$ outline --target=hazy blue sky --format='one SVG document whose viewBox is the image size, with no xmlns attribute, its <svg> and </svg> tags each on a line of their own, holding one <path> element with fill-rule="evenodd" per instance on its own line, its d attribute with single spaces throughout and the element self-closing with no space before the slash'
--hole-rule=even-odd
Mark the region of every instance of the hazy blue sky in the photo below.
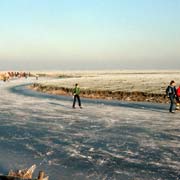
<svg viewBox="0 0 180 180">
<path fill-rule="evenodd" d="M 123 69 L 180 69 L 180 0 L 0 0 L 0 69 L 57 69 Z"/>
</svg>

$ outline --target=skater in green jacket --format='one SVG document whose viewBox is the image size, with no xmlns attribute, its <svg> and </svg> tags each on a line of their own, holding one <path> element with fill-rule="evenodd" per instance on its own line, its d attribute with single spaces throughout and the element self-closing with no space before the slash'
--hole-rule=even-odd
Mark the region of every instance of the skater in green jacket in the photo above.
<svg viewBox="0 0 180 180">
<path fill-rule="evenodd" d="M 74 95 L 73 106 L 71 107 L 75 108 L 76 100 L 77 99 L 78 99 L 79 107 L 82 108 L 81 106 L 80 93 L 80 88 L 78 84 L 75 84 L 75 88 L 73 90 L 73 97 Z"/>
</svg>

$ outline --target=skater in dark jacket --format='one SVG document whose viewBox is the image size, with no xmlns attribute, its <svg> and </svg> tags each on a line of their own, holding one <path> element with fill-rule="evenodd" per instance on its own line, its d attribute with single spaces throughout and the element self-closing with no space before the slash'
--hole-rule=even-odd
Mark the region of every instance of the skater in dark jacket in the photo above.
<svg viewBox="0 0 180 180">
<path fill-rule="evenodd" d="M 175 103 L 175 99 L 177 95 L 177 93 L 175 85 L 175 81 L 172 80 L 170 83 L 171 84 L 167 87 L 166 92 L 166 94 L 170 100 L 170 106 L 169 111 L 170 113 L 174 113 L 174 109 L 176 109 L 174 107 Z"/>
<path fill-rule="evenodd" d="M 76 100 L 77 98 L 80 109 L 81 108 L 82 108 L 81 104 L 80 95 L 80 88 L 78 84 L 75 84 L 75 88 L 73 90 L 73 97 L 74 95 L 73 106 L 71 107 L 75 108 Z"/>
</svg>

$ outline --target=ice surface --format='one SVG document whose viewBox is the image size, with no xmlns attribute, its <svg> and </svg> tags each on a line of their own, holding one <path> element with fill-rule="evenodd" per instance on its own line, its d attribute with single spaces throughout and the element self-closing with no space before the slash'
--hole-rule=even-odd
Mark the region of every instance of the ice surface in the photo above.
<svg viewBox="0 0 180 180">
<path fill-rule="evenodd" d="M 34 81 L 30 79 L 28 80 L 17 80 L 5 83 L 0 82 L 0 90 L 1 94 L 0 99 L 1 104 L 0 109 L 0 173 L 7 173 L 9 169 L 21 169 L 36 163 L 38 167 L 37 171 L 43 169 L 50 176 L 50 180 L 66 180 L 71 179 L 80 180 L 88 179 L 97 180 L 101 179 L 108 180 L 114 179 L 127 180 L 180 180 L 180 174 L 180 113 L 168 114 L 168 105 L 163 105 L 143 103 L 134 103 L 103 101 L 99 101 L 83 99 L 83 109 L 72 109 L 72 98 L 49 95 L 31 91 L 26 89 L 23 85 Z M 46 79 L 41 81 L 47 81 Z"/>
</svg>

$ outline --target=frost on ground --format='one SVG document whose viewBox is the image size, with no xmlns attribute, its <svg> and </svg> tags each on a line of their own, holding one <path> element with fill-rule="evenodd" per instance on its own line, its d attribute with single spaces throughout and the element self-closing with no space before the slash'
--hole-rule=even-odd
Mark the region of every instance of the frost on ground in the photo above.
<svg viewBox="0 0 180 180">
<path fill-rule="evenodd" d="M 63 87 L 72 88 L 76 82 L 79 83 L 82 88 L 86 90 L 88 89 L 95 90 L 100 90 L 121 91 L 130 92 L 134 91 L 141 92 L 161 94 L 164 94 L 167 86 L 171 80 L 175 80 L 177 82 L 177 86 L 179 86 L 180 84 L 180 72 L 178 71 L 97 71 L 99 72 L 93 71 L 85 71 L 77 72 L 79 71 L 76 71 L 72 72 L 58 72 L 50 73 L 49 76 L 53 76 L 58 77 L 61 77 L 55 80 L 50 82 L 49 81 L 42 83 L 46 85 L 51 85 L 59 87 Z M 70 77 L 68 78 L 60 78 L 62 77 Z"/>
<path fill-rule="evenodd" d="M 84 72 L 85 71 L 79 72 L 73 72 L 64 72 L 64 74 L 61 72 L 47 75 L 51 77 L 54 75 L 55 79 L 54 80 L 41 83 L 37 83 L 33 84 L 30 88 L 41 92 L 45 92 L 49 94 L 64 95 L 72 95 L 72 89 L 75 83 L 79 83 L 81 90 L 81 96 L 88 98 L 104 99 L 113 100 L 120 100 L 127 101 L 161 103 L 168 103 L 169 99 L 164 95 L 166 95 L 165 91 L 171 80 L 176 80 L 178 87 L 180 83 L 180 72 L 166 71 L 168 72 L 162 71 L 155 72 L 147 71 L 136 71 L 138 72 L 130 71 L 114 71 Z"/>
<path fill-rule="evenodd" d="M 97 180 L 101 179 L 108 180 L 114 179 L 127 180 L 180 180 L 180 121 L 179 119 L 180 113 L 168 114 L 168 105 L 117 102 L 109 101 L 83 100 L 83 109 L 76 108 L 75 110 L 71 108 L 72 103 L 72 99 L 68 97 L 57 97 L 28 90 L 22 85 L 33 81 L 18 80 L 6 83 L 0 83 L 0 87 L 1 95 L 0 100 L 1 104 L 0 109 L 0 173 L 6 173 L 10 169 L 22 169 L 35 163 L 38 167 L 36 171 L 43 170 L 50 176 L 50 180 L 86 179 Z"/>
</svg>

